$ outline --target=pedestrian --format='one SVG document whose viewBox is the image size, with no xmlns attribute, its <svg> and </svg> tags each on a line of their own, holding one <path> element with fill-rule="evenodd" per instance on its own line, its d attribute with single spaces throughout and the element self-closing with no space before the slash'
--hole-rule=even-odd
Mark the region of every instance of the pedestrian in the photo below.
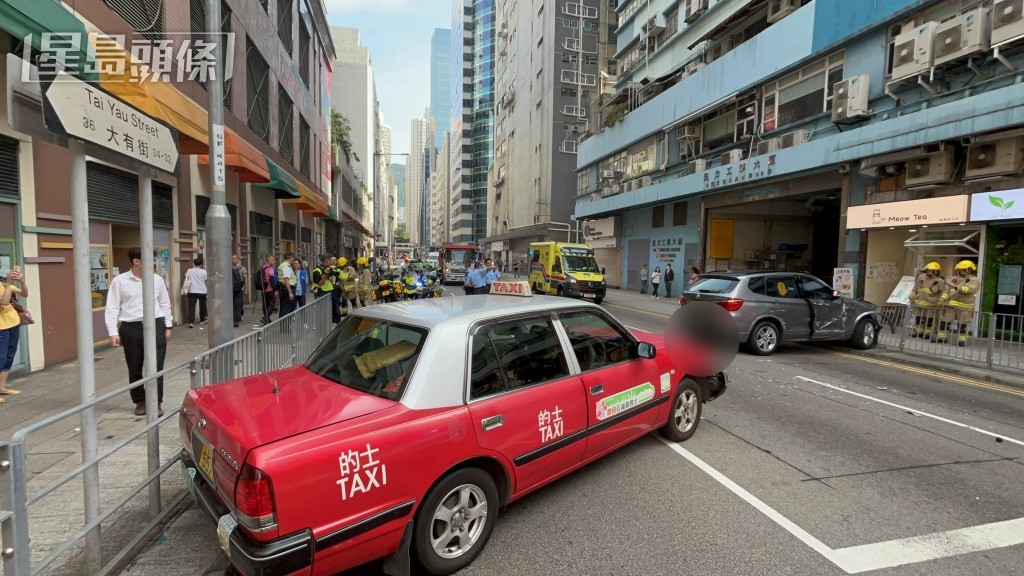
<svg viewBox="0 0 1024 576">
<path fill-rule="evenodd" d="M 486 286 L 486 272 L 483 267 L 481 262 L 475 261 L 472 269 L 467 270 L 466 275 L 465 290 L 467 295 L 479 294 L 483 294 Z"/>
<path fill-rule="evenodd" d="M 641 287 L 640 294 L 644 295 L 647 293 L 648 271 L 648 265 L 644 264 L 640 270 L 640 275 Z"/>
<path fill-rule="evenodd" d="M 109 285 L 105 313 L 105 324 L 113 347 L 123 347 L 129 374 L 129 382 L 142 380 L 145 356 L 143 322 L 144 308 L 141 249 L 136 247 L 127 251 L 132 269 L 115 277 Z M 167 342 L 171 337 L 173 319 L 167 287 L 162 277 L 153 270 L 144 273 L 153 274 L 153 283 L 155 310 L 149 311 L 155 315 L 156 357 L 156 371 L 163 371 Z M 146 393 L 144 384 L 130 389 L 131 400 L 135 403 L 134 415 L 139 416 L 146 415 Z M 162 376 L 157 380 L 158 416 L 163 416 L 162 402 L 164 389 Z"/>
<path fill-rule="evenodd" d="M 341 314 L 348 314 L 352 312 L 356 309 L 357 294 L 356 284 L 357 278 L 356 270 L 351 266 L 346 258 L 342 257 L 337 260 L 338 276 L 338 282 L 335 283 L 335 290 L 339 292 L 339 309 Z"/>
<path fill-rule="evenodd" d="M 246 295 L 248 283 L 248 271 L 241 263 L 239 256 L 236 254 L 232 256 L 232 280 L 233 302 L 233 321 L 234 327 L 238 327 L 243 318 L 244 310 L 244 296 Z"/>
<path fill-rule="evenodd" d="M 980 283 L 974 272 L 977 268 L 976 264 L 969 260 L 962 260 L 955 267 L 957 276 L 947 279 L 946 288 L 940 298 L 940 306 L 945 310 L 935 342 L 942 343 L 946 342 L 952 329 L 955 327 L 958 334 L 958 346 L 965 347 L 969 336 L 970 327 L 973 322 L 975 296 L 980 289 Z"/>
<path fill-rule="evenodd" d="M 295 258 L 294 254 L 289 252 L 284 254 L 283 261 L 278 267 L 278 282 L 280 301 L 280 307 L 279 318 L 283 318 L 295 310 L 296 306 L 294 286 L 296 280 L 293 265 Z"/>
<path fill-rule="evenodd" d="M 665 283 L 665 291 L 666 297 L 671 298 L 671 287 L 674 280 L 674 271 L 672 268 L 670 263 L 666 264 L 666 269 L 663 276 Z"/>
<path fill-rule="evenodd" d="M 915 279 L 914 287 L 909 295 L 909 301 L 912 306 L 915 319 L 915 329 L 911 333 L 911 337 L 931 339 L 940 302 L 941 296 L 946 289 L 946 282 L 940 274 L 941 266 L 937 261 L 928 263 Z"/>
<path fill-rule="evenodd" d="M 308 288 L 308 272 L 297 259 L 293 263 L 293 270 L 295 274 L 295 283 L 293 291 L 295 296 L 295 310 L 305 305 Z"/>
<path fill-rule="evenodd" d="M 21 317 L 14 304 L 14 296 L 19 295 L 24 299 L 28 294 L 28 290 L 23 281 L 23 276 L 19 269 L 16 265 L 10 271 L 5 279 L 0 279 L 0 396 L 16 396 L 22 393 L 18 390 L 7 388 L 7 381 L 19 343 L 21 328 Z M 5 399 L 0 397 L 0 404 L 6 403 Z M 22 286 L 14 286 L 12 282 L 16 282 Z"/>
<path fill-rule="evenodd" d="M 496 281 L 500 281 L 501 277 L 501 273 L 498 268 L 490 258 L 485 261 L 485 267 L 484 278 L 485 284 L 484 293 L 490 293 L 491 285 Z"/>
<path fill-rule="evenodd" d="M 204 267 L 204 261 L 202 256 L 198 256 L 193 261 L 194 267 L 186 271 L 186 282 L 188 286 L 187 298 L 188 306 L 187 315 L 190 329 L 195 327 L 195 311 L 196 305 L 198 302 L 200 324 L 206 324 L 208 320 L 207 290 L 207 272 Z"/>
<path fill-rule="evenodd" d="M 519 260 L 516 260 L 513 264 L 513 269 L 514 277 L 517 281 L 520 277 L 520 273 L 521 265 Z"/>
<path fill-rule="evenodd" d="M 688 281 L 688 286 L 696 282 L 699 277 L 699 270 L 695 267 L 691 267 L 691 272 Z"/>
<path fill-rule="evenodd" d="M 650 276 L 650 280 L 652 288 L 652 298 L 660 299 L 658 292 L 659 286 L 661 282 L 662 277 L 660 267 L 656 267 L 653 272 Z"/>
<path fill-rule="evenodd" d="M 276 310 L 277 293 L 276 284 L 276 258 L 272 255 L 268 255 L 261 269 L 258 279 L 263 301 L 263 317 L 260 322 L 263 324 L 269 324 L 272 316 Z"/>
<path fill-rule="evenodd" d="M 357 261 L 358 270 L 357 287 L 358 298 L 360 307 L 365 307 L 370 305 L 371 301 L 371 293 L 373 289 L 373 276 L 369 267 L 369 260 L 365 257 L 359 257 Z"/>
</svg>

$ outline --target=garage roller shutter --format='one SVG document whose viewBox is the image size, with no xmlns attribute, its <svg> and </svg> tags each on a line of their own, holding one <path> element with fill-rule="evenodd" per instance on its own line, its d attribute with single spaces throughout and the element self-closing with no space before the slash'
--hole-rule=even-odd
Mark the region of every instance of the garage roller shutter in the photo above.
<svg viewBox="0 0 1024 576">
<path fill-rule="evenodd" d="M 196 224 L 199 227 L 206 227 L 206 216 L 211 203 L 210 197 L 200 196 L 195 196 Z M 233 232 L 237 230 L 237 205 L 226 204 L 229 214 L 231 225 L 231 229 Z"/>
<path fill-rule="evenodd" d="M 140 218 L 137 175 L 90 162 L 87 166 L 87 182 L 90 218 L 95 219 L 129 224 L 138 226 Z M 159 182 L 153 182 L 153 227 L 166 228 L 173 228 L 173 210 L 172 187 Z"/>
<path fill-rule="evenodd" d="M 10 197 L 19 197 L 18 143 L 15 139 L 0 136 L 0 195 Z"/>
<path fill-rule="evenodd" d="M 606 274 L 605 279 L 609 287 L 621 287 L 621 273 L 620 250 L 617 248 L 594 248 L 595 258 L 599 268 L 605 268 Z"/>
</svg>

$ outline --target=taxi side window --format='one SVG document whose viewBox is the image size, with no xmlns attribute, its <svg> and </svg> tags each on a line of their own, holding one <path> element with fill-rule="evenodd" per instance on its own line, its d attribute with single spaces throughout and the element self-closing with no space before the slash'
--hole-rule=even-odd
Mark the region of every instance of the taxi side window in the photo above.
<svg viewBox="0 0 1024 576">
<path fill-rule="evenodd" d="M 600 315 L 592 312 L 572 312 L 559 315 L 560 320 L 568 335 L 582 372 L 600 368 L 628 360 L 639 358 L 637 344 L 619 328 Z"/>
<path fill-rule="evenodd" d="M 766 295 L 775 298 L 779 298 L 796 299 L 800 297 L 794 278 L 789 276 L 775 276 L 767 278 L 766 287 Z"/>
<path fill-rule="evenodd" d="M 568 365 L 556 332 L 550 320 L 545 317 L 507 322 L 480 330 L 473 336 L 470 395 L 472 400 L 503 391 L 510 391 L 569 376 Z"/>
</svg>

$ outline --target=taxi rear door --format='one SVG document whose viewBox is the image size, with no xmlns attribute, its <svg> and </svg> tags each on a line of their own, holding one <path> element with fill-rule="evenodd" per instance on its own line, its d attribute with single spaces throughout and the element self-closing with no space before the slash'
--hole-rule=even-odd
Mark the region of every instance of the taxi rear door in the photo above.
<svg viewBox="0 0 1024 576">
<path fill-rule="evenodd" d="M 546 314 L 478 327 L 471 338 L 469 408 L 480 447 L 500 453 L 514 465 L 514 492 L 518 493 L 542 482 L 581 462 L 586 445 L 585 438 L 587 426 L 586 399 L 579 377 L 570 374 L 568 361 L 550 316 Z"/>
<path fill-rule="evenodd" d="M 639 357 L 636 340 L 623 328 L 599 311 L 583 310 L 561 313 L 557 316 L 567 334 L 580 369 L 582 382 L 587 404 L 588 438 L 584 458 L 588 459 L 646 432 L 654 425 L 658 414 L 657 408 L 669 398 L 671 388 L 668 373 L 663 381 L 655 361 Z"/>
</svg>

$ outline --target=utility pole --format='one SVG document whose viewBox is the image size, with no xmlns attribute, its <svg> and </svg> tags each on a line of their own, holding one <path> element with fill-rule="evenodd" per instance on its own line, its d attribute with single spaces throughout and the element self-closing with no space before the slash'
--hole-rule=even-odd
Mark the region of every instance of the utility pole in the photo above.
<svg viewBox="0 0 1024 576">
<path fill-rule="evenodd" d="M 225 171 L 225 144 L 223 110 L 223 76 L 225 68 L 223 61 L 223 40 L 221 32 L 221 0 L 206 0 L 207 40 L 213 44 L 213 75 L 207 81 L 209 130 L 211 202 L 206 216 L 209 287 L 211 302 L 209 321 L 208 342 L 210 349 L 228 342 L 234 337 L 233 324 L 231 258 L 231 223 L 226 204 Z M 211 367 L 212 382 L 217 382 L 229 379 L 233 376 L 233 360 L 225 353 L 224 360 Z"/>
</svg>

